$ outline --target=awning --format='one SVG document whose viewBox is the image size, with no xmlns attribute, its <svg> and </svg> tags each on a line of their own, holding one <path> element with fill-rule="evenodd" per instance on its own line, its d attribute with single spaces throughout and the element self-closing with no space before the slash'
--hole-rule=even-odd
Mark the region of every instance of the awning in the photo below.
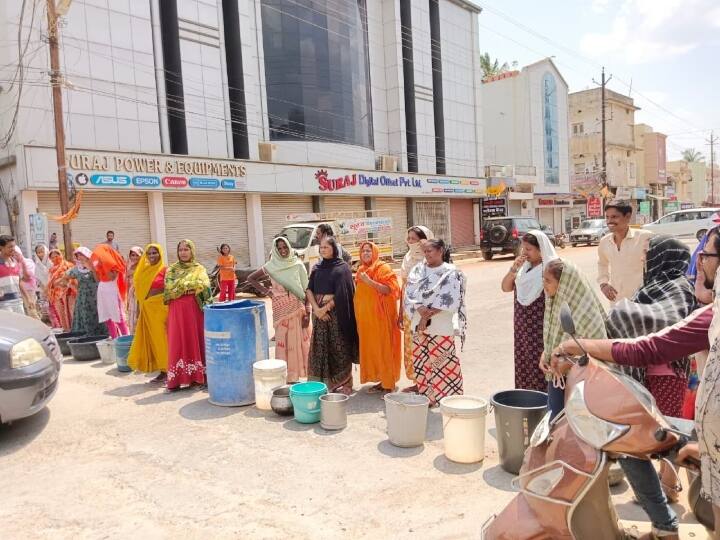
<svg viewBox="0 0 720 540">
<path fill-rule="evenodd" d="M 662 196 L 651 194 L 647 194 L 647 197 L 658 200 L 669 200 L 669 197 Z"/>
</svg>

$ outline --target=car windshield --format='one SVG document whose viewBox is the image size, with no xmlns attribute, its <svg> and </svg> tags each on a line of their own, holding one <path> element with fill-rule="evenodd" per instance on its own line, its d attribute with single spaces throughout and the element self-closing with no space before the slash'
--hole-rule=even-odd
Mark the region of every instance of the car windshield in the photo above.
<svg viewBox="0 0 720 540">
<path fill-rule="evenodd" d="M 587 220 L 582 222 L 579 228 L 583 229 L 600 228 L 604 227 L 604 221 L 602 220 Z"/>
<path fill-rule="evenodd" d="M 285 227 L 278 236 L 287 238 L 293 250 L 294 249 L 304 249 L 308 247 L 313 230 L 311 227 Z"/>
</svg>

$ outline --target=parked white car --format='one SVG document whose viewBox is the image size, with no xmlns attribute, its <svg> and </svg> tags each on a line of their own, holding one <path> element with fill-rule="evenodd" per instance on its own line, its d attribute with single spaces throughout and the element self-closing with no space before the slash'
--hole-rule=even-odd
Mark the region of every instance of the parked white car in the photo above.
<svg viewBox="0 0 720 540">
<path fill-rule="evenodd" d="M 720 211 L 720 208 L 709 208 L 698 208 L 676 211 L 666 215 L 654 222 L 644 225 L 643 228 L 653 231 L 655 233 L 668 235 L 676 237 L 693 237 L 700 240 L 708 230 L 715 226 L 712 216 Z"/>
</svg>

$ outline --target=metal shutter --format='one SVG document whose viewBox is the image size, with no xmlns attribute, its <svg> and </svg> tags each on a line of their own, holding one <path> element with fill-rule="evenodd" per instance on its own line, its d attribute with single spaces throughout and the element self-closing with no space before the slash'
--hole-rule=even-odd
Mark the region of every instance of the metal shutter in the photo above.
<svg viewBox="0 0 720 540">
<path fill-rule="evenodd" d="M 449 217 L 448 199 L 443 200 L 416 200 L 415 203 L 414 221 L 413 225 L 422 225 L 428 227 L 433 233 L 435 238 L 443 239 L 447 243 L 451 242 L 449 223 L 448 215 Z"/>
<path fill-rule="evenodd" d="M 169 262 L 176 262 L 176 247 L 179 241 L 185 238 L 193 240 L 196 245 L 198 260 L 209 269 L 214 268 L 218 256 L 217 247 L 224 242 L 229 244 L 240 268 L 249 268 L 248 237 L 248 230 L 245 195 L 236 193 L 165 193 L 163 198 Z"/>
<path fill-rule="evenodd" d="M 325 196 L 323 201 L 324 203 L 324 213 L 335 212 L 361 212 L 365 211 L 365 204 L 364 197 L 334 196 Z"/>
<path fill-rule="evenodd" d="M 113 230 L 123 255 L 127 256 L 130 248 L 136 245 L 144 248 L 151 240 L 148 200 L 147 193 L 111 192 L 90 192 L 85 190 L 82 202 L 77 218 L 71 222 L 73 243 L 78 243 L 92 249 L 98 244 L 106 240 L 106 230 Z M 40 191 L 38 195 L 38 211 L 54 215 L 61 215 L 58 192 Z M 49 218 L 49 233 L 57 232 L 59 245 L 62 245 L 62 226 Z"/>
<path fill-rule="evenodd" d="M 288 214 L 299 213 L 312 213 L 313 209 L 312 196 L 288 195 L 261 195 L 263 234 L 266 258 L 269 257 L 272 240 L 281 230 L 287 224 L 286 217 Z"/>
<path fill-rule="evenodd" d="M 473 201 L 470 199 L 450 199 L 451 223 L 451 230 L 453 246 L 458 247 L 465 247 L 474 245 L 474 222 Z"/>
<path fill-rule="evenodd" d="M 375 199 L 375 207 L 379 215 L 389 215 L 393 220 L 392 239 L 394 253 L 398 255 L 404 254 L 407 250 L 406 239 L 406 233 L 408 226 L 406 198 L 395 198 L 379 197 Z"/>
</svg>

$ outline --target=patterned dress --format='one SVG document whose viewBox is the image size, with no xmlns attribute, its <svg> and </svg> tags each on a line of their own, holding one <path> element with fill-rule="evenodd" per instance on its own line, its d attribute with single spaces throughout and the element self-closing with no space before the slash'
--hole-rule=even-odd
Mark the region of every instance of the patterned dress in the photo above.
<svg viewBox="0 0 720 540">
<path fill-rule="evenodd" d="M 72 326 L 72 332 L 82 332 L 88 335 L 108 335 L 106 324 L 99 322 L 97 306 L 97 282 L 92 272 L 80 272 L 77 268 L 73 268 L 66 275 L 77 280 L 77 296 L 75 302 Z"/>
<path fill-rule="evenodd" d="M 545 296 L 543 292 L 539 298 L 528 306 L 524 306 L 518 302 L 515 294 L 514 311 L 514 352 L 515 388 L 547 392 L 547 382 L 543 373 L 539 367 L 540 357 L 543 351 L 543 323 L 545 308 Z"/>
<path fill-rule="evenodd" d="M 303 328 L 302 322 L 306 312 L 304 303 L 294 295 L 289 292 L 279 283 L 271 279 L 272 289 L 273 324 L 275 332 L 276 345 L 275 350 L 275 358 L 287 361 L 287 382 L 296 382 L 307 377 L 307 370 L 311 336 L 311 326 Z"/>
</svg>

